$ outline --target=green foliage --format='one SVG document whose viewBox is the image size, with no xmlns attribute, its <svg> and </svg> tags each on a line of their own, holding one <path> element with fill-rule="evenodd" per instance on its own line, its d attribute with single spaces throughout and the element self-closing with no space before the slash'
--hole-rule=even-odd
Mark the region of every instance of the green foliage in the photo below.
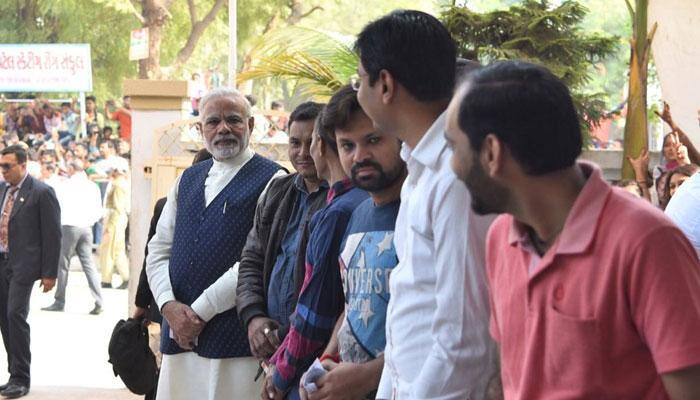
<svg viewBox="0 0 700 400">
<path fill-rule="evenodd" d="M 239 82 L 251 79 L 258 79 L 271 77 L 298 80 L 301 95 L 321 100 L 327 99 L 334 92 L 348 82 L 351 75 L 355 73 L 358 61 L 358 57 L 352 49 L 353 38 L 306 28 L 292 26 L 273 31 L 260 38 L 251 52 L 252 57 L 256 60 L 252 67 L 238 76 Z"/>
<path fill-rule="evenodd" d="M 591 80 L 592 67 L 599 63 L 615 52 L 618 38 L 597 32 L 584 32 L 581 25 L 589 10 L 576 1 L 566 0 L 555 6 L 546 0 L 525 0 L 504 10 L 497 10 L 484 13 L 478 13 L 466 7 L 451 6 L 444 9 L 441 18 L 458 44 L 458 53 L 462 57 L 488 63 L 496 60 L 513 59 L 525 60 L 546 66 L 569 86 L 581 118 L 582 126 L 587 133 L 590 128 L 589 122 L 595 124 L 605 112 L 605 99 L 601 93 L 587 93 L 585 87 Z"/>
<path fill-rule="evenodd" d="M 241 15 L 241 7 L 239 2 L 239 40 L 241 40 L 241 24 L 252 33 L 240 46 L 252 55 L 253 64 L 239 76 L 239 82 L 249 79 L 254 81 L 254 91 L 258 96 L 267 100 L 274 98 L 284 98 L 290 105 L 311 98 L 322 100 L 328 98 L 334 89 L 348 82 L 351 75 L 355 73 L 357 66 L 357 57 L 351 49 L 354 37 L 367 23 L 397 8 L 417 9 L 432 13 L 437 5 L 451 4 L 449 0 L 368 0 L 364 2 L 357 2 L 337 0 L 321 0 L 317 1 L 304 1 L 306 11 L 316 4 L 323 8 L 302 19 L 297 25 L 290 27 L 284 21 L 287 11 L 282 16 L 280 26 L 276 29 L 263 35 L 261 34 L 265 23 L 271 16 L 267 9 L 261 10 L 260 22 L 253 25 L 249 25 L 253 20 Z M 289 91 L 288 86 L 295 88 Z"/>
</svg>

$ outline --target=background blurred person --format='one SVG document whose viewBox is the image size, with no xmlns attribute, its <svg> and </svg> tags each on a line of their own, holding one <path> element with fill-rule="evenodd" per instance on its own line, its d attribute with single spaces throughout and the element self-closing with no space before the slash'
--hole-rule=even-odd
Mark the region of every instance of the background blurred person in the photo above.
<svg viewBox="0 0 700 400">
<path fill-rule="evenodd" d="M 107 194 L 105 198 L 105 215 L 103 223 L 102 241 L 99 250 L 99 259 L 102 278 L 101 288 L 112 288 L 112 278 L 115 268 L 121 278 L 122 282 L 116 289 L 127 289 L 129 279 L 129 267 L 126 252 L 126 230 L 128 222 L 128 214 L 130 210 L 130 200 L 131 192 L 127 169 L 118 165 L 113 165 L 108 170 L 110 182 Z"/>
<path fill-rule="evenodd" d="M 41 309 L 47 311 L 63 311 L 65 307 L 67 286 L 71 259 L 77 254 L 86 277 L 91 293 L 95 300 L 94 308 L 89 313 L 95 315 L 102 313 L 103 303 L 100 285 L 100 279 L 92 257 L 92 248 L 93 240 L 92 225 L 103 216 L 102 200 L 99 189 L 95 183 L 89 180 L 84 171 L 84 164 L 80 159 L 74 159 L 67 164 L 69 178 L 57 186 L 56 193 L 61 209 L 61 229 L 62 233 L 61 254 L 57 278 L 57 288 L 54 298 L 54 303 Z"/>
</svg>

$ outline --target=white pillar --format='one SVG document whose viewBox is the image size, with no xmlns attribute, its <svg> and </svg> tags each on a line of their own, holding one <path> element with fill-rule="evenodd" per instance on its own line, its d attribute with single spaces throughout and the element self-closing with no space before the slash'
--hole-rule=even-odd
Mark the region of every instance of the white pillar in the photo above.
<svg viewBox="0 0 700 400">
<path fill-rule="evenodd" d="M 132 107 L 131 171 L 131 213 L 129 217 L 130 229 L 130 236 L 129 241 L 131 248 L 129 258 L 131 278 L 129 284 L 129 312 L 133 311 L 133 302 L 144 257 L 144 253 L 152 212 L 152 204 L 158 199 L 151 199 L 151 181 L 150 174 L 146 174 L 145 168 L 154 166 L 158 155 L 154 154 L 154 130 L 169 124 L 186 118 L 187 90 L 187 81 L 125 80 L 124 85 L 124 95 L 130 95 Z"/>
</svg>

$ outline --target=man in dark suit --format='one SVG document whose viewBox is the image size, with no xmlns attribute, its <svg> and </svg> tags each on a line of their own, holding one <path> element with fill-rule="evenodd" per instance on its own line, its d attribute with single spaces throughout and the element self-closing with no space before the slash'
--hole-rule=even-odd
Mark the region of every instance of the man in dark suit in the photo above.
<svg viewBox="0 0 700 400">
<path fill-rule="evenodd" d="M 9 398 L 17 398 L 28 394 L 30 383 L 30 329 L 27 319 L 31 292 L 35 280 L 40 280 L 44 292 L 50 291 L 55 285 L 60 254 L 61 234 L 60 208 L 53 189 L 27 174 L 27 153 L 21 146 L 14 145 L 1 151 L 0 167 L 5 181 L 0 187 L 1 210 L 0 223 L 0 329 L 8 358 L 8 367 L 10 378 L 7 384 L 0 386 L 0 395 Z"/>
</svg>

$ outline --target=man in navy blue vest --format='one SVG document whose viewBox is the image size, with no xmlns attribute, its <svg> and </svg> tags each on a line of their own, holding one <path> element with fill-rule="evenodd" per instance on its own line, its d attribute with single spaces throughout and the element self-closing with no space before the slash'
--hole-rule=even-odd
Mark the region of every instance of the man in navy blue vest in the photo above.
<svg viewBox="0 0 700 400">
<path fill-rule="evenodd" d="M 214 158 L 189 167 L 178 179 L 170 193 L 149 248 L 147 260 L 147 274 L 152 291 L 164 318 L 161 345 L 163 356 L 157 399 L 250 399 L 260 393 L 253 380 L 259 366 L 251 356 L 246 333 L 235 311 L 237 276 L 236 265 L 251 227 L 258 200 L 272 178 L 283 173 L 279 165 L 252 152 L 247 146 L 254 122 L 248 101 L 238 92 L 230 89 L 215 89 L 202 98 L 200 104 L 201 128 L 205 146 Z"/>
</svg>

